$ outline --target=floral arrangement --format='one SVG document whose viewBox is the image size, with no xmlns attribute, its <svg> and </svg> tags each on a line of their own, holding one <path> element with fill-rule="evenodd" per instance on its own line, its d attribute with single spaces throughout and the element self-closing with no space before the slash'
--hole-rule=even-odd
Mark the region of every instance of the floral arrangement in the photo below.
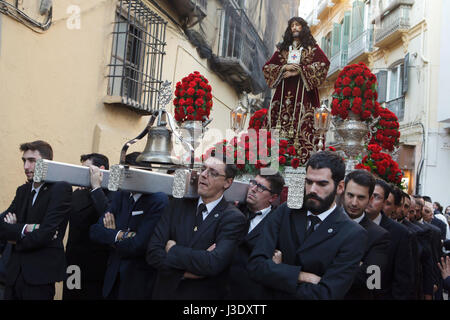
<svg viewBox="0 0 450 320">
<path fill-rule="evenodd" d="M 275 141 L 271 137 L 270 131 L 265 135 L 256 134 L 256 139 L 251 139 L 251 135 L 244 133 L 239 137 L 235 137 L 229 141 L 225 139 L 216 144 L 208 149 L 202 157 L 202 161 L 213 155 L 217 156 L 221 154 L 226 156 L 228 159 L 232 159 L 237 166 L 238 170 L 238 175 L 247 174 L 258 174 L 260 168 L 269 167 L 271 156 L 271 148 Z M 282 173 L 286 167 L 291 166 L 296 169 L 300 164 L 300 160 L 297 156 L 297 153 L 293 145 L 289 145 L 288 141 L 281 139 L 279 143 L 278 162 L 279 160 L 279 169 Z"/>
<path fill-rule="evenodd" d="M 349 115 L 349 111 L 360 117 L 358 118 L 363 121 L 368 120 L 372 116 L 377 116 L 377 110 L 379 106 L 377 100 L 378 96 L 377 89 L 377 81 L 376 77 L 364 63 L 360 61 L 360 63 L 346 66 L 339 74 L 334 86 L 335 90 L 333 94 L 332 107 L 331 113 L 335 116 L 338 116 L 342 119 L 347 119 Z"/>
<path fill-rule="evenodd" d="M 399 167 L 397 162 L 393 160 L 389 154 L 381 152 L 382 148 L 377 144 L 370 144 L 367 149 L 368 155 L 363 157 L 361 162 L 356 165 L 354 169 L 363 169 L 371 172 L 382 179 L 395 185 L 402 189 L 403 189 L 401 182 L 403 174 Z"/>
<path fill-rule="evenodd" d="M 380 108 L 379 112 L 380 118 L 376 126 L 377 130 L 373 135 L 369 144 L 377 144 L 381 146 L 385 150 L 390 152 L 394 151 L 394 148 L 398 146 L 400 137 L 399 124 L 397 116 L 387 108 Z"/>
<path fill-rule="evenodd" d="M 204 121 L 209 119 L 210 112 L 213 104 L 212 99 L 211 87 L 208 83 L 207 79 L 197 71 L 195 71 L 182 79 L 181 81 L 176 84 L 175 94 L 176 98 L 172 101 L 175 107 L 175 118 L 178 123 L 181 123 L 188 120 L 195 120 Z"/>
<path fill-rule="evenodd" d="M 254 130 L 258 131 L 262 128 L 264 128 L 267 123 L 267 119 L 268 109 L 263 108 L 255 112 L 249 121 L 249 128 L 256 129 Z"/>
</svg>

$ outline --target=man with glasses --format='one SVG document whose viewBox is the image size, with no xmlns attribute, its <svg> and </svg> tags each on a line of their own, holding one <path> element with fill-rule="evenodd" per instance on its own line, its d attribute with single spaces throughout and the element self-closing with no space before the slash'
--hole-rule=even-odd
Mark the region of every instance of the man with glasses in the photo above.
<svg viewBox="0 0 450 320">
<path fill-rule="evenodd" d="M 247 234 L 239 246 L 234 258 L 230 271 L 230 276 L 228 286 L 229 291 L 226 299 L 241 300 L 255 300 L 269 298 L 267 290 L 260 284 L 252 280 L 247 270 L 247 263 L 250 255 L 257 242 L 262 230 L 267 217 L 272 214 L 275 209 L 273 205 L 280 195 L 285 182 L 281 174 L 277 172 L 276 174 L 270 175 L 258 175 L 250 181 L 245 204 L 239 207 L 242 212 L 247 216 L 248 222 L 248 230 Z"/>
<path fill-rule="evenodd" d="M 205 162 L 198 179 L 198 193 L 200 197 L 196 199 L 172 199 L 155 229 L 147 250 L 147 262 L 158 270 L 158 273 L 153 293 L 153 299 L 221 299 L 225 297 L 228 272 L 236 248 L 245 235 L 247 224 L 247 219 L 234 205 L 229 203 L 224 199 L 223 194 L 231 185 L 237 170 L 235 164 L 225 164 L 223 160 L 215 157 L 210 157 Z"/>
</svg>

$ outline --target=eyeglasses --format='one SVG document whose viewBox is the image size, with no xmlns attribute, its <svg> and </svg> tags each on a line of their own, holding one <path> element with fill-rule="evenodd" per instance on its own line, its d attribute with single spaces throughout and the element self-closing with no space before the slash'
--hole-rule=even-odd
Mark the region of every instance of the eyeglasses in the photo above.
<svg viewBox="0 0 450 320">
<path fill-rule="evenodd" d="M 201 174 L 202 173 L 204 173 L 208 176 L 212 176 L 210 177 L 216 178 L 220 176 L 226 177 L 226 175 L 224 174 L 220 174 L 217 170 L 204 166 L 203 165 L 200 169 Z"/>
<path fill-rule="evenodd" d="M 256 186 L 256 190 L 261 193 L 265 191 L 269 191 L 271 193 L 273 192 L 268 188 L 263 185 L 262 185 L 255 180 L 249 180 L 250 188 Z"/>
</svg>

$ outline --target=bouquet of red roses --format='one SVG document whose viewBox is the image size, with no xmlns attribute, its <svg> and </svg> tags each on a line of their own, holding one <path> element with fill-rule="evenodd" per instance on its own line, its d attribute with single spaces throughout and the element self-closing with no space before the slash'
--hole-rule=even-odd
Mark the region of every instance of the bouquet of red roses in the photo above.
<svg viewBox="0 0 450 320">
<path fill-rule="evenodd" d="M 377 91 L 377 81 L 376 77 L 362 61 L 361 63 L 346 66 L 340 73 L 334 85 L 335 90 L 333 94 L 332 107 L 331 113 L 335 116 L 338 116 L 343 119 L 347 119 L 350 111 L 359 117 L 360 120 L 364 121 L 369 119 L 372 115 L 377 116 L 377 109 L 379 105 L 377 101 L 378 96 Z"/>
<path fill-rule="evenodd" d="M 393 160 L 389 154 L 381 152 L 382 148 L 376 144 L 370 144 L 368 147 L 368 155 L 363 157 L 361 162 L 355 166 L 355 169 L 364 169 L 374 174 L 384 180 L 398 186 L 399 188 L 403 189 L 401 182 L 403 174 L 399 167 L 397 162 Z"/>
<path fill-rule="evenodd" d="M 249 128 L 256 129 L 254 130 L 259 131 L 259 129 L 264 128 L 267 123 L 267 119 L 268 109 L 264 109 L 266 108 L 256 111 L 250 119 L 249 122 Z"/>
<path fill-rule="evenodd" d="M 392 152 L 395 147 L 399 145 L 400 132 L 399 129 L 399 124 L 397 116 L 387 108 L 380 108 L 379 114 L 380 118 L 376 126 L 377 130 L 375 134 L 373 135 L 369 144 L 377 144 L 381 146 L 385 150 Z"/>
<path fill-rule="evenodd" d="M 239 137 L 235 137 L 229 141 L 225 139 L 208 149 L 203 156 L 203 160 L 213 155 L 221 157 L 223 155 L 232 160 L 237 166 L 238 170 L 238 174 L 258 174 L 260 168 L 269 167 L 271 158 L 271 148 L 275 141 L 271 137 L 270 131 L 265 134 L 252 136 L 248 134 L 243 134 Z M 296 168 L 300 165 L 300 160 L 293 145 L 289 145 L 287 140 L 281 139 L 279 143 L 278 162 L 279 160 L 279 169 L 282 173 L 287 165 Z"/>
<path fill-rule="evenodd" d="M 207 79 L 197 71 L 195 71 L 182 79 L 181 81 L 176 84 L 175 96 L 177 97 L 173 101 L 175 108 L 175 118 L 178 123 L 181 123 L 187 120 L 195 120 L 204 121 L 209 119 L 210 112 L 213 104 L 212 101 L 211 87 L 208 83 Z"/>
</svg>

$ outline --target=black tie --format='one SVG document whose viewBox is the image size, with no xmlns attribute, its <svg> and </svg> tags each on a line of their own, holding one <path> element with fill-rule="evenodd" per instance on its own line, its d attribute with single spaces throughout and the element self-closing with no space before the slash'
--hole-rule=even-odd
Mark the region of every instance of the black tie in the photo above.
<svg viewBox="0 0 450 320">
<path fill-rule="evenodd" d="M 308 238 L 315 229 L 314 228 L 316 225 L 322 222 L 320 218 L 314 215 L 309 215 L 308 218 L 311 223 L 310 227 L 308 228 L 306 232 L 305 239 Z"/>
<path fill-rule="evenodd" d="M 30 207 L 31 209 L 33 205 L 33 200 L 36 193 L 36 190 L 33 189 L 31 192 L 30 203 L 29 201 Z"/>
<path fill-rule="evenodd" d="M 250 221 L 258 215 L 262 215 L 262 212 L 261 211 L 255 212 L 253 212 L 249 211 L 249 213 L 248 217 L 249 221 Z"/>
<path fill-rule="evenodd" d="M 203 220 L 203 212 L 207 210 L 206 205 L 203 203 L 201 203 L 198 207 L 197 209 L 195 222 L 194 231 L 197 231 L 201 224 L 202 224 Z"/>
<path fill-rule="evenodd" d="M 28 200 L 27 209 L 25 213 L 24 220 L 25 224 L 27 221 L 27 219 L 29 211 L 32 209 L 33 203 L 33 199 L 36 193 L 36 190 L 33 189 L 30 194 L 30 198 Z"/>
</svg>

